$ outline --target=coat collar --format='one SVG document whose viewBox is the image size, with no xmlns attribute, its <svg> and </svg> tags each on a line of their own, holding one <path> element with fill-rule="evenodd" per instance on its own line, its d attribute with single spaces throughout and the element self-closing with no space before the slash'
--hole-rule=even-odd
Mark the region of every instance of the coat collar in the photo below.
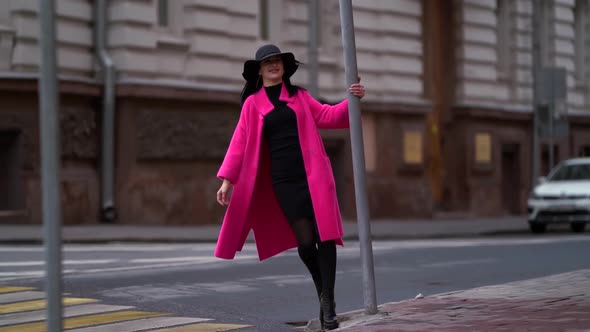
<svg viewBox="0 0 590 332">
<path fill-rule="evenodd" d="M 263 87 L 254 94 L 255 102 L 259 112 L 264 116 L 269 113 L 274 109 L 274 105 L 270 101 L 266 93 L 266 91 Z M 278 100 L 290 103 L 294 101 L 294 97 L 289 96 L 289 94 L 286 88 L 283 82 L 281 89 L 281 93 Z"/>
</svg>

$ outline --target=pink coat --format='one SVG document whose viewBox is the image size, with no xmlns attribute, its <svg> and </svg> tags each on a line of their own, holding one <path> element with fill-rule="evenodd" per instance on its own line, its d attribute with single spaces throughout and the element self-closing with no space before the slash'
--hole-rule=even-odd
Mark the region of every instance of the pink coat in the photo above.
<svg viewBox="0 0 590 332">
<path fill-rule="evenodd" d="M 216 258 L 233 259 L 237 251 L 241 250 L 250 230 L 253 230 L 259 259 L 263 260 L 297 246 L 297 241 L 282 211 L 274 194 L 270 172 L 270 155 L 266 141 L 262 139 L 263 132 L 264 116 L 275 108 L 266 95 L 265 89 L 261 89 L 246 100 L 243 106 L 238 124 L 235 130 L 225 157 L 217 175 L 220 179 L 228 179 L 234 186 L 232 196 L 223 221 L 215 251 Z M 316 220 L 321 241 L 334 240 L 342 246 L 342 224 L 331 165 L 323 144 L 319 129 L 328 129 L 345 128 L 349 127 L 348 104 L 346 100 L 334 106 L 319 103 L 306 91 L 301 89 L 291 98 L 283 84 L 279 99 L 286 102 L 296 115 L 301 148 Z"/>
</svg>

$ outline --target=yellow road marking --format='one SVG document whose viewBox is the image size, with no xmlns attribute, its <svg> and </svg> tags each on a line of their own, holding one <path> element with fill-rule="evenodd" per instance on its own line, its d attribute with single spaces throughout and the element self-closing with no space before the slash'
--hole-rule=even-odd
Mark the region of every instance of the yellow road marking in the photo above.
<svg viewBox="0 0 590 332">
<path fill-rule="evenodd" d="M 223 324 L 205 323 L 199 323 L 195 324 L 179 327 L 175 328 L 159 329 L 151 332 L 215 332 L 228 331 L 248 327 L 252 327 L 252 325 Z"/>
<path fill-rule="evenodd" d="M 135 311 L 121 311 L 112 313 L 93 315 L 77 317 L 64 320 L 64 329 L 70 329 L 118 322 L 130 320 L 168 315 L 165 313 L 149 312 Z M 38 322 L 40 323 L 23 324 L 0 328 L 0 332 L 42 332 L 46 331 L 46 322 Z"/>
<path fill-rule="evenodd" d="M 18 302 L 9 304 L 0 305 L 0 314 L 4 314 L 28 311 L 45 309 L 47 304 L 46 300 L 35 300 L 31 301 Z M 63 303 L 65 306 L 96 302 L 98 301 L 93 299 L 79 298 L 63 298 Z"/>
<path fill-rule="evenodd" d="M 0 287 L 0 293 L 6 293 L 23 291 L 34 290 L 34 288 L 30 287 Z"/>
</svg>

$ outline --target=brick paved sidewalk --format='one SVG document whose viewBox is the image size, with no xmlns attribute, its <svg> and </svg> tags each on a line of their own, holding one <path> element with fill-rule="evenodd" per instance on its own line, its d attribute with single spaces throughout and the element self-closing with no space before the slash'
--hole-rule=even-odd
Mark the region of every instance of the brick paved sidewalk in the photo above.
<svg viewBox="0 0 590 332">
<path fill-rule="evenodd" d="M 366 316 L 357 312 L 342 315 L 342 327 L 336 331 L 354 332 L 411 331 L 526 331 L 544 332 L 555 331 L 590 331 L 590 270 L 581 270 L 551 276 L 510 283 L 430 296 L 423 298 L 385 304 L 379 307 L 379 313 L 374 316 Z"/>
</svg>

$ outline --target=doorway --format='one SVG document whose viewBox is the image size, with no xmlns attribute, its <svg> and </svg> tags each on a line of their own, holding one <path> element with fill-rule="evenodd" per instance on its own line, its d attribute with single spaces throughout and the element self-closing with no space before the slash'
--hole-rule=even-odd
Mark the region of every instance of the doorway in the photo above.
<svg viewBox="0 0 590 332">
<path fill-rule="evenodd" d="M 578 157 L 590 157 L 590 145 L 586 145 L 579 147 L 578 153 Z"/>
<path fill-rule="evenodd" d="M 15 130 L 13 131 L 0 131 L 0 211 L 19 210 L 23 208 L 23 203 L 22 190 L 20 178 L 20 132 Z"/>
<path fill-rule="evenodd" d="M 501 145 L 501 151 L 502 199 L 503 207 L 506 214 L 513 215 L 517 215 L 521 213 L 521 206 L 523 205 L 521 201 L 521 186 L 520 155 L 520 144 L 514 143 L 506 143 Z"/>
</svg>

